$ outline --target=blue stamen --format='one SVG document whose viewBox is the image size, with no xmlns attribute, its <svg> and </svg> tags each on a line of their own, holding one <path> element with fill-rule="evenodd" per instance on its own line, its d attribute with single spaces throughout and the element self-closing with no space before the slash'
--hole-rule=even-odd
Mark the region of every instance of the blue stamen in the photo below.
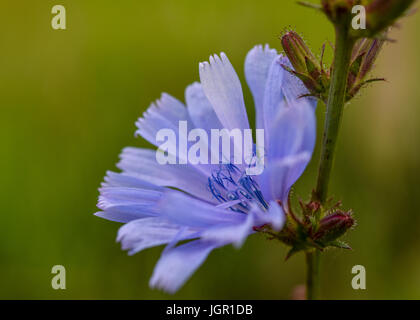
<svg viewBox="0 0 420 320">
<path fill-rule="evenodd" d="M 226 202 L 226 201 L 220 193 L 215 187 L 211 179 L 212 178 L 208 178 L 208 186 L 210 191 L 216 199 L 220 202 Z"/>
<path fill-rule="evenodd" d="M 221 203 L 236 200 L 243 200 L 229 208 L 232 209 L 231 210 L 244 213 L 248 211 L 250 207 L 249 202 L 255 202 L 262 208 L 268 209 L 268 206 L 262 194 L 256 181 L 253 180 L 251 176 L 246 175 L 244 171 L 241 175 L 241 171 L 235 164 L 229 164 L 223 165 L 221 164 L 217 171 L 215 170 L 208 179 L 208 187 L 213 196 Z"/>
</svg>

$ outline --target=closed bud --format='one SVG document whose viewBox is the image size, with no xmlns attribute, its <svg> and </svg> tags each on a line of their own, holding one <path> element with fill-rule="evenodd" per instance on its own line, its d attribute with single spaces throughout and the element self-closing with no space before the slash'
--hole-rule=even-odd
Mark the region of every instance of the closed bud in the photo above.
<svg viewBox="0 0 420 320">
<path fill-rule="evenodd" d="M 309 91 L 311 95 L 324 100 L 327 90 L 328 76 L 324 70 L 323 70 L 321 62 L 317 60 L 309 48 L 298 34 L 293 31 L 289 31 L 282 36 L 281 41 L 284 51 L 293 67 L 293 70 L 287 66 L 282 66 L 288 71 L 298 77 L 303 83 Z"/>
<path fill-rule="evenodd" d="M 300 36 L 294 31 L 290 31 L 282 36 L 281 40 L 283 48 L 290 61 L 296 72 L 303 73 L 307 73 L 306 61 L 307 59 L 315 65 L 319 64 L 318 63 L 315 58 L 311 51 Z"/>
<path fill-rule="evenodd" d="M 381 39 L 372 39 L 364 38 L 357 41 L 354 47 L 352 54 L 352 58 L 348 76 L 347 87 L 347 95 L 346 100 L 349 100 L 354 97 L 363 86 L 364 85 L 373 81 L 378 81 L 384 79 L 372 79 L 366 80 L 366 78 L 369 73 L 373 68 L 376 60 L 385 41 Z"/>
<path fill-rule="evenodd" d="M 358 76 L 358 80 L 363 80 L 367 74 L 371 71 L 383 45 L 385 40 L 379 39 L 369 39 L 366 38 L 359 40 L 354 49 L 352 55 L 355 61 L 359 55 L 363 57 Z"/>
<path fill-rule="evenodd" d="M 323 245 L 328 245 L 328 243 L 333 241 L 337 239 L 346 233 L 354 224 L 354 219 L 349 212 L 338 211 L 325 217 L 320 221 L 319 226 L 315 233 L 312 237 L 313 240 L 322 244 Z"/>
</svg>

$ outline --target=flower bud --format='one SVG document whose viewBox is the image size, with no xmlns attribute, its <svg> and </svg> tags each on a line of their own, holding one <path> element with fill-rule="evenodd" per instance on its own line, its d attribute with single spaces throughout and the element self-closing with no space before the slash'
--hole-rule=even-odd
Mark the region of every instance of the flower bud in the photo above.
<svg viewBox="0 0 420 320">
<path fill-rule="evenodd" d="M 302 73 L 306 73 L 307 71 L 306 63 L 306 59 L 310 60 L 316 66 L 318 63 L 315 58 L 311 51 L 306 45 L 301 37 L 294 31 L 290 31 L 282 36 L 281 40 L 283 48 L 290 61 L 296 72 Z"/>
<path fill-rule="evenodd" d="M 355 57 L 363 55 L 363 59 L 360 68 L 358 78 L 359 80 L 363 80 L 367 74 L 371 71 L 377 58 L 384 43 L 384 40 L 378 39 L 369 39 L 364 38 L 360 42 L 358 49 L 357 46 L 353 52 L 353 56 Z"/>
<path fill-rule="evenodd" d="M 382 80 L 384 79 L 374 79 L 366 80 L 366 77 L 373 68 L 375 62 L 384 43 L 384 40 L 378 39 L 372 39 L 364 38 L 357 41 L 352 53 L 351 63 L 348 76 L 347 87 L 347 95 L 346 100 L 349 100 L 355 96 L 362 86 L 369 82 Z"/>
<path fill-rule="evenodd" d="M 328 243 L 333 241 L 337 239 L 346 233 L 354 224 L 354 220 L 349 212 L 338 211 L 325 217 L 320 221 L 319 227 L 311 238 L 315 241 L 320 243 L 324 245 L 328 245 Z"/>
<path fill-rule="evenodd" d="M 285 53 L 294 69 L 293 70 L 287 66 L 282 66 L 288 71 L 298 77 L 303 83 L 309 91 L 311 95 L 323 99 L 327 93 L 328 77 L 325 71 L 323 70 L 321 62 L 318 61 L 300 36 L 295 31 L 290 31 L 282 36 L 281 41 Z"/>
</svg>

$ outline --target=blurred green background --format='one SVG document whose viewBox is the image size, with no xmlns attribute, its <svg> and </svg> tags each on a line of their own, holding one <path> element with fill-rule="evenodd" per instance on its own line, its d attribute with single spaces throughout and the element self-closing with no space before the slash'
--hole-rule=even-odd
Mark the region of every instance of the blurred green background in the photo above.
<svg viewBox="0 0 420 320">
<path fill-rule="evenodd" d="M 209 298 L 289 299 L 294 287 L 305 281 L 304 256 L 300 254 L 284 263 L 286 248 L 278 243 L 267 241 L 257 235 L 250 238 L 240 251 L 229 246 L 212 253 L 207 261 L 179 292 L 172 296 L 148 288 L 148 280 L 162 248 L 150 249 L 129 258 L 115 241 L 119 224 L 95 217 L 98 188 L 107 169 L 114 170 L 120 150 L 125 146 L 147 146 L 141 139 L 134 139 L 135 120 L 163 90 L 183 100 L 184 88 L 190 83 L 198 80 L 198 63 L 213 53 L 226 52 L 242 80 L 245 54 L 256 44 L 267 43 L 280 50 L 278 37 L 285 28 L 292 28 L 301 33 L 317 54 L 323 42 L 333 39 L 332 28 L 322 15 L 297 5 L 292 0 L 190 1 L 84 0 L 2 1 L 0 13 L 0 143 L 1 147 L 0 222 L 0 299 L 102 299 Z M 420 151 L 417 144 L 420 131 L 420 91 L 417 86 L 420 69 L 418 34 L 420 19 L 418 14 L 407 19 L 390 35 L 399 42 L 386 45 L 373 76 L 385 76 L 389 81 L 368 88 L 346 108 L 331 189 L 356 215 L 358 227 L 346 237 L 354 249 L 350 252 L 334 250 L 328 251 L 323 261 L 323 297 L 331 299 L 420 299 L 420 215 L 417 207 L 420 197 Z M 314 184 L 319 150 L 295 190 L 296 194 L 306 198 Z M 365 265 L 367 272 L 367 291 L 354 291 L 351 286 L 351 267 L 358 264 Z M 67 269 L 67 290 L 51 289 L 51 267 L 58 264 Z M 53 30 L 51 8 L 58 3 L 67 8 L 67 30 Z M 244 87 L 249 113 L 253 112 L 253 103 L 248 88 Z M 325 107 L 321 106 L 318 110 L 320 128 Z"/>
</svg>

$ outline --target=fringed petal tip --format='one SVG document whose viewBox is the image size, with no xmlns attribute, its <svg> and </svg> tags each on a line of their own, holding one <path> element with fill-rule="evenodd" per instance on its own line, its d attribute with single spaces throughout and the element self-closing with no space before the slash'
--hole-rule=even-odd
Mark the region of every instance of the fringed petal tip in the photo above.
<svg viewBox="0 0 420 320">
<path fill-rule="evenodd" d="M 238 77 L 232 65 L 226 55 L 222 52 L 220 56 L 216 55 L 210 56 L 209 62 L 203 62 L 199 64 L 200 81 L 206 96 L 210 102 L 217 116 L 224 127 L 228 129 L 249 129 L 249 124 L 244 102 L 242 88 Z"/>
<path fill-rule="evenodd" d="M 259 44 L 257 45 L 256 45 L 247 53 L 246 60 L 253 57 L 258 58 L 262 57 L 261 55 L 277 56 L 277 50 L 273 48 L 270 48 L 269 44 L 263 44 L 265 45 Z"/>
</svg>

